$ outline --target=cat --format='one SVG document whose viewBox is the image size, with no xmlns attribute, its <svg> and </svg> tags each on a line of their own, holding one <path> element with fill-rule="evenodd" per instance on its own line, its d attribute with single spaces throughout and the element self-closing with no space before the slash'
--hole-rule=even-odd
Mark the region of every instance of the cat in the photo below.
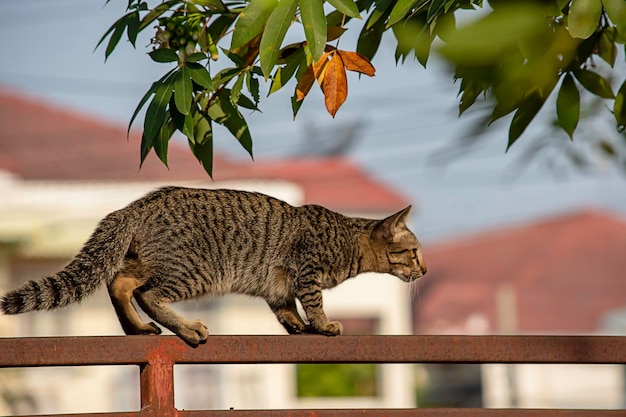
<svg viewBox="0 0 626 417">
<path fill-rule="evenodd" d="M 382 220 L 347 217 L 318 205 L 295 206 L 263 194 L 243 191 L 196 189 L 169 186 L 156 190 L 105 217 L 79 252 L 62 271 L 38 280 L 30 281 L 0 297 L 0 309 L 6 314 L 17 314 L 35 310 L 51 310 L 79 301 L 105 283 L 115 311 L 125 334 L 161 334 L 161 329 L 154 323 L 145 323 L 140 317 L 131 299 L 152 319 L 173 332 L 193 347 L 206 342 L 209 331 L 201 320 L 187 321 L 166 304 L 207 295 L 216 296 L 232 293 L 263 297 L 288 334 L 313 333 L 331 336 L 342 334 L 343 328 L 340 322 L 329 321 L 323 309 L 322 291 L 364 272 L 390 273 L 407 282 L 417 281 L 427 270 L 419 241 L 406 225 L 411 206 Z M 296 298 L 301 302 L 307 320 L 301 318 L 296 307 Z"/>
</svg>

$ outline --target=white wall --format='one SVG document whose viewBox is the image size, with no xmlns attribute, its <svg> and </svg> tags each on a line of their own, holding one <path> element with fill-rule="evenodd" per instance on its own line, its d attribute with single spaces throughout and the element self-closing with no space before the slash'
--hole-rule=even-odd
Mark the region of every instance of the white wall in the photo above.
<svg viewBox="0 0 626 417">
<path fill-rule="evenodd" d="M 626 390 L 624 383 L 625 367 L 618 365 L 591 365 L 529 364 L 519 365 L 490 364 L 482 366 L 483 398 L 485 407 L 494 408 L 506 408 L 511 406 L 511 395 L 517 398 L 517 407 L 526 408 L 564 408 L 619 409 L 624 406 L 624 394 Z"/>
</svg>

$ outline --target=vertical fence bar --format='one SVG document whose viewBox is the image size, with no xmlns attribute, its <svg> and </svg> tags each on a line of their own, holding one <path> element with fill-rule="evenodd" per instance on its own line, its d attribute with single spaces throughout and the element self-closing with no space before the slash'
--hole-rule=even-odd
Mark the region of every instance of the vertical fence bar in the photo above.
<svg viewBox="0 0 626 417">
<path fill-rule="evenodd" d="M 171 353 L 164 349 L 157 349 L 147 354 L 148 362 L 140 366 L 141 412 L 148 416 L 169 417 L 177 417 L 178 413 L 175 407 L 174 398 L 174 369 L 175 359 Z"/>
</svg>

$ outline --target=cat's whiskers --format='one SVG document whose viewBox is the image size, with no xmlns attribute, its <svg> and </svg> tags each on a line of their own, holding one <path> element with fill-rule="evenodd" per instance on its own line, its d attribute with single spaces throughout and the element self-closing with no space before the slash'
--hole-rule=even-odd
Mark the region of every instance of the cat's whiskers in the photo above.
<svg viewBox="0 0 626 417">
<path fill-rule="evenodd" d="M 420 302 L 421 300 L 421 295 L 419 289 L 419 279 L 417 280 L 411 281 L 409 284 L 409 293 L 410 299 L 411 301 L 417 297 L 417 301 Z"/>
</svg>

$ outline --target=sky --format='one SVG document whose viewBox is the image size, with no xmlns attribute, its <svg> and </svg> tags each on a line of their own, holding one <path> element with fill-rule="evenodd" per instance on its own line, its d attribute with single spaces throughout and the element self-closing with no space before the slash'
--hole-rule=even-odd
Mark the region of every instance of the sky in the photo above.
<svg viewBox="0 0 626 417">
<path fill-rule="evenodd" d="M 411 224 L 422 241 L 433 242 L 458 239 L 463 236 L 585 209 L 606 210 L 626 218 L 626 176 L 609 165 L 600 164 L 588 173 L 571 168 L 555 147 L 528 161 L 523 157 L 537 143 L 565 144 L 566 136 L 555 136 L 546 116 L 533 122 L 526 134 L 505 154 L 508 120 L 494 125 L 472 150 L 458 145 L 468 142 L 475 114 L 458 118 L 458 89 L 447 66 L 433 57 L 425 70 L 414 60 L 395 66 L 393 41 L 386 38 L 373 62 L 377 70 L 375 78 L 350 76 L 348 100 L 333 119 L 324 108 L 321 92 L 315 86 L 300 111 L 297 120 L 293 121 L 289 100 L 293 85 L 261 101 L 261 113 L 247 115 L 254 142 L 255 158 L 284 158 L 332 144 L 345 129 L 356 126 L 358 137 L 346 156 L 372 175 L 407 196 L 418 207 Z M 0 0 L 0 84 L 23 92 L 29 96 L 126 126 L 138 102 L 153 81 L 170 69 L 166 64 L 154 64 L 146 54 L 150 35 L 139 37 L 136 50 L 123 41 L 105 64 L 103 47 L 93 51 L 101 36 L 124 11 L 126 0 L 112 0 L 105 6 L 105 0 L 23 0 L 19 2 Z M 217 148 L 235 159 L 250 159 L 227 132 L 217 132 Z M 582 134 L 601 136 L 614 134 L 610 119 L 595 120 Z M 352 27 L 342 41 L 342 49 L 354 49 L 358 29 Z M 445 150 L 458 150 L 456 158 Z M 296 40 L 298 27 L 289 34 Z"/>
</svg>

